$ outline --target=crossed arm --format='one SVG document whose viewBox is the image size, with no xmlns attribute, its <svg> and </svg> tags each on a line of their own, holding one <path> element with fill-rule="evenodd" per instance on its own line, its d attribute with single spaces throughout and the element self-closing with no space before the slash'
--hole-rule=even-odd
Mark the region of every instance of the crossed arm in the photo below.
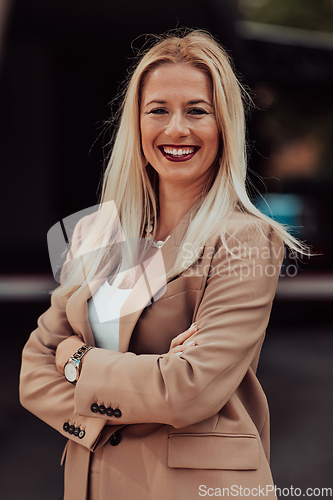
<svg viewBox="0 0 333 500">
<path fill-rule="evenodd" d="M 24 350 L 21 377 L 21 402 L 27 408 L 67 437 L 78 439 L 63 432 L 63 421 L 73 422 L 85 429 L 85 438 L 79 443 L 92 449 L 108 417 L 104 415 L 92 416 L 91 402 L 110 402 L 121 409 L 123 415 L 117 421 L 107 422 L 119 425 L 155 422 L 168 424 L 179 428 L 205 419 L 217 413 L 237 388 L 260 348 L 268 321 L 282 258 L 280 239 L 266 230 L 267 240 L 252 228 L 240 228 L 233 236 L 248 245 L 258 248 L 259 254 L 253 262 L 233 256 L 222 246 L 214 257 L 212 271 L 196 317 L 198 328 L 192 335 L 195 343 L 184 348 L 189 332 L 184 332 L 183 337 L 174 340 L 168 355 L 137 355 L 131 352 L 121 353 L 97 348 L 90 350 L 83 359 L 82 371 L 78 383 L 74 386 L 67 382 L 62 373 L 63 364 L 84 341 L 76 337 L 67 320 L 64 300 L 53 295 L 51 308 L 39 318 L 38 327 L 32 334 Z M 270 251 L 264 257 L 264 249 L 269 245 Z M 245 273 L 241 271 L 245 266 L 250 266 Z M 181 355 L 175 355 L 179 350 L 184 351 Z M 269 274 L 264 271 L 271 265 Z"/>
<path fill-rule="evenodd" d="M 82 340 L 76 335 L 72 335 L 61 342 L 56 349 L 55 361 L 58 372 L 62 374 L 64 373 L 64 366 L 70 356 L 76 352 L 82 345 Z M 179 355 L 185 352 L 190 347 L 196 345 L 195 341 L 190 339 L 197 330 L 197 324 L 193 323 L 190 328 L 175 337 L 172 341 L 168 352 L 163 357 L 168 357 L 174 354 Z M 81 359 L 81 366 L 83 366 L 84 360 L 88 353 Z"/>
</svg>

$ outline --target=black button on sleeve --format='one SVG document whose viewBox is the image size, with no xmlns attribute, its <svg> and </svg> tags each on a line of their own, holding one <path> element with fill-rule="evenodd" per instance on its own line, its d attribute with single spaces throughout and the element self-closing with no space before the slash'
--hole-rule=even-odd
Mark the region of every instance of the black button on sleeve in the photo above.
<svg viewBox="0 0 333 500">
<path fill-rule="evenodd" d="M 77 427 L 74 429 L 74 433 L 72 433 L 76 436 L 78 436 L 80 432 L 80 428 L 78 427 Z"/>
<path fill-rule="evenodd" d="M 75 429 L 74 425 L 70 425 L 68 429 L 69 434 L 73 434 Z"/>
<path fill-rule="evenodd" d="M 112 417 L 114 415 L 114 411 L 112 407 L 108 407 L 106 410 L 106 412 L 107 416 Z"/>
<path fill-rule="evenodd" d="M 99 411 L 99 407 L 97 403 L 93 403 L 91 406 L 91 410 L 93 413 L 97 413 Z"/>
<path fill-rule="evenodd" d="M 78 435 L 79 439 L 82 439 L 85 435 L 85 431 L 84 430 L 80 430 L 79 434 Z"/>
<path fill-rule="evenodd" d="M 110 436 L 109 441 L 112 446 L 116 446 L 120 443 L 121 439 L 120 433 L 117 431 Z"/>
<path fill-rule="evenodd" d="M 67 422 L 66 421 L 63 425 L 63 430 L 66 432 L 68 432 L 69 427 L 69 423 Z"/>
<path fill-rule="evenodd" d="M 106 412 L 106 407 L 104 405 L 100 405 L 98 410 L 100 414 L 105 414 Z"/>
<path fill-rule="evenodd" d="M 116 418 L 120 418 L 122 414 L 121 410 L 118 408 L 117 408 L 113 410 L 113 413 Z"/>
</svg>

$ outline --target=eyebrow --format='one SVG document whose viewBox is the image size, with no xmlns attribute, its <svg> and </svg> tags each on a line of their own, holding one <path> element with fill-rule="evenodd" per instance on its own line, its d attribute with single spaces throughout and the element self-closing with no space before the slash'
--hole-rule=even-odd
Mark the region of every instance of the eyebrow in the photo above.
<svg viewBox="0 0 333 500">
<path fill-rule="evenodd" d="M 206 101 L 202 99 L 197 99 L 199 100 L 192 100 L 187 102 L 187 104 L 193 105 L 201 103 L 204 103 L 211 107 L 213 107 L 213 105 Z M 144 105 L 147 106 L 154 103 L 159 104 L 166 104 L 166 101 L 164 100 L 153 100 L 148 103 Z"/>
<path fill-rule="evenodd" d="M 189 101 L 188 104 L 193 104 L 193 105 L 195 104 L 204 103 L 211 107 L 213 107 L 213 105 L 206 101 L 202 99 L 197 100 Z"/>
<path fill-rule="evenodd" d="M 161 104 L 165 104 L 166 102 L 167 101 L 159 100 L 153 100 L 148 103 L 144 105 L 147 106 L 154 103 Z"/>
</svg>

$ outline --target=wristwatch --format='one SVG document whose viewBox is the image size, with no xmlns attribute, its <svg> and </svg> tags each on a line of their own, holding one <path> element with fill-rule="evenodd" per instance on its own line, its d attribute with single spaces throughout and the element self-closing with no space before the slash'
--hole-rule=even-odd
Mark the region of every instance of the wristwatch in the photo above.
<svg viewBox="0 0 333 500">
<path fill-rule="evenodd" d="M 92 347 L 84 344 L 76 351 L 74 355 L 70 357 L 64 366 L 64 374 L 67 380 L 73 384 L 76 384 L 78 380 L 80 372 L 80 362 L 82 358 Z"/>
</svg>

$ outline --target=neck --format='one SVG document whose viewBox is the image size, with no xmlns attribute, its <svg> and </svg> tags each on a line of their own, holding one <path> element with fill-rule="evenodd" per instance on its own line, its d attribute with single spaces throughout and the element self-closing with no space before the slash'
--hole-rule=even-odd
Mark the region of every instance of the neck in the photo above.
<svg viewBox="0 0 333 500">
<path fill-rule="evenodd" d="M 174 185 L 171 190 L 160 182 L 159 191 L 159 216 L 155 238 L 158 240 L 164 240 L 173 232 L 175 228 L 184 216 L 198 199 L 201 195 L 202 187 L 198 189 L 178 189 Z"/>
</svg>

